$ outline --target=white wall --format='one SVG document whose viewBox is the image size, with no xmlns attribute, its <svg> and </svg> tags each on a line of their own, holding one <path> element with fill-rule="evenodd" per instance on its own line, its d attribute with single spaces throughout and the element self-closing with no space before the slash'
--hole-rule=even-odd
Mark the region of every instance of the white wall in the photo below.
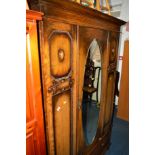
<svg viewBox="0 0 155 155">
<path fill-rule="evenodd" d="M 129 19 L 129 0 L 122 0 L 122 4 L 121 9 L 120 19 L 125 20 L 123 21 L 128 21 Z"/>
</svg>

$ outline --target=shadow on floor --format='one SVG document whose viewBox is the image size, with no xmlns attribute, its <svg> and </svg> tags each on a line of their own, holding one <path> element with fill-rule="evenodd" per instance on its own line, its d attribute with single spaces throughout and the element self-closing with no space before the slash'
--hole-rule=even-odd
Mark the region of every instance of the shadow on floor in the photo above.
<svg viewBox="0 0 155 155">
<path fill-rule="evenodd" d="M 114 117 L 113 123 L 112 134 L 111 141 L 111 145 L 109 149 L 106 153 L 105 155 L 129 155 L 129 123 L 126 121 L 120 119 L 116 117 L 116 114 Z"/>
</svg>

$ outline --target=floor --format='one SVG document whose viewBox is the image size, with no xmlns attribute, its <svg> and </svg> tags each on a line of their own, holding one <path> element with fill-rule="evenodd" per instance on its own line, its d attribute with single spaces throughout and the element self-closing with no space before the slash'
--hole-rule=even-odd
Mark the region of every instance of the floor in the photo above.
<svg viewBox="0 0 155 155">
<path fill-rule="evenodd" d="M 120 119 L 116 117 L 116 110 L 113 122 L 112 134 L 111 141 L 111 145 L 109 149 L 106 153 L 105 155 L 129 155 L 129 123 Z M 85 106 L 82 108 L 87 109 L 87 115 L 84 115 L 83 118 L 86 118 L 82 121 L 86 123 L 83 124 L 85 131 L 84 130 L 85 135 L 85 139 L 87 142 L 87 144 L 91 144 L 96 133 L 96 129 L 98 124 L 98 118 L 99 108 L 97 108 L 96 103 L 92 103 L 90 106 L 87 102 L 87 107 L 84 103 Z"/>
<path fill-rule="evenodd" d="M 108 151 L 107 151 L 105 155 L 129 155 L 129 123 L 126 121 L 122 121 L 124 120 L 118 119 L 115 115 L 114 117 L 113 126 L 112 130 L 111 145 Z"/>
</svg>

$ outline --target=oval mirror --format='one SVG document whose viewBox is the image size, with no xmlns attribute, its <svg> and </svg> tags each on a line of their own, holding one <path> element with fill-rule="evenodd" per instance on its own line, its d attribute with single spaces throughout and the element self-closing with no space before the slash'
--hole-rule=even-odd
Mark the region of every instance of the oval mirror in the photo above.
<svg viewBox="0 0 155 155">
<path fill-rule="evenodd" d="M 84 79 L 83 86 L 83 90 L 82 109 L 82 120 L 85 139 L 87 145 L 92 143 L 95 137 L 98 125 L 99 112 L 100 108 L 100 103 L 101 85 L 101 59 L 100 48 L 95 38 L 91 43 L 89 48 L 88 51 L 86 63 L 85 68 Z"/>
</svg>

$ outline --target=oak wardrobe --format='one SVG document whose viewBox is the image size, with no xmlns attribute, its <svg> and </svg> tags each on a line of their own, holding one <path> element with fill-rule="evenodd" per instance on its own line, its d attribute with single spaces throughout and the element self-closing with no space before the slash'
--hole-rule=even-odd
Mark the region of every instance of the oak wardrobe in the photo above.
<svg viewBox="0 0 155 155">
<path fill-rule="evenodd" d="M 108 15 L 102 13 L 94 9 L 86 7 L 74 2 L 64 0 L 29 0 L 30 8 L 44 13 L 42 20 L 38 22 L 39 47 L 42 83 L 43 89 L 43 100 L 45 124 L 47 148 L 48 155 L 100 155 L 106 152 L 111 143 L 110 141 L 112 125 L 114 91 L 116 63 L 117 59 L 118 43 L 120 32 L 120 26 L 126 23 L 125 22 Z"/>
</svg>

